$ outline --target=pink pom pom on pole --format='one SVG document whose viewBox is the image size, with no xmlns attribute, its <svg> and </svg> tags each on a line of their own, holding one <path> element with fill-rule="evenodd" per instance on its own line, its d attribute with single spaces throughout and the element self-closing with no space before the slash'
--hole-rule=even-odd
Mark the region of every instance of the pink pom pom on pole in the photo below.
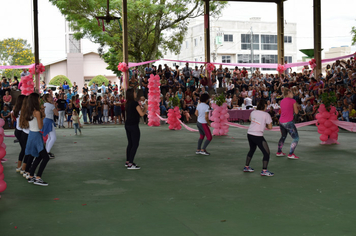
<svg viewBox="0 0 356 236">
<path fill-rule="evenodd" d="M 128 67 L 126 63 L 124 62 L 120 63 L 119 62 L 118 69 L 118 70 L 123 72 L 127 72 L 129 68 Z"/>
</svg>

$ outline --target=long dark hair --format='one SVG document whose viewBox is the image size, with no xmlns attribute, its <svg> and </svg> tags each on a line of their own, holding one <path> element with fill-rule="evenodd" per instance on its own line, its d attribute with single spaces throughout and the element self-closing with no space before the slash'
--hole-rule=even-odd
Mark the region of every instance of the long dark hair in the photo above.
<svg viewBox="0 0 356 236">
<path fill-rule="evenodd" d="M 261 110 L 264 111 L 265 110 L 266 102 L 264 99 L 261 99 L 258 104 L 257 106 L 257 110 Z"/>
<path fill-rule="evenodd" d="M 29 126 L 28 120 L 27 122 L 22 114 L 20 117 L 19 124 L 20 128 L 26 129 L 30 127 Z M 23 110 L 24 112 L 27 102 L 28 98 L 26 95 L 25 98 L 24 98 L 22 103 L 21 110 Z"/>
<path fill-rule="evenodd" d="M 135 100 L 134 95 L 134 91 L 135 93 L 134 89 L 131 89 L 131 88 L 127 90 L 126 93 L 126 99 L 127 103 L 132 102 Z"/>
<path fill-rule="evenodd" d="M 24 99 L 27 96 L 23 95 L 19 95 L 16 101 L 16 103 L 14 109 L 14 116 L 17 117 L 19 116 L 19 112 L 20 112 Z"/>
<path fill-rule="evenodd" d="M 28 97 L 26 103 L 23 103 L 22 109 L 21 109 L 20 124 L 21 125 L 26 126 L 26 121 L 27 123 L 28 126 L 28 121 L 31 121 L 33 118 L 33 113 L 35 110 L 40 111 L 40 107 L 39 98 L 40 97 L 38 93 L 31 93 Z M 23 126 L 19 126 L 21 127 Z"/>
</svg>

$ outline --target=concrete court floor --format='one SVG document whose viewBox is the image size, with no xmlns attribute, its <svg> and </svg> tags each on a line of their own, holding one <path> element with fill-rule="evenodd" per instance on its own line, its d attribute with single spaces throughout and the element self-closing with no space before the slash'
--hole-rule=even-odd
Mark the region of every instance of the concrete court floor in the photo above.
<svg viewBox="0 0 356 236">
<path fill-rule="evenodd" d="M 56 155 L 56 159 L 50 160 L 42 178 L 49 183 L 49 187 L 42 187 L 27 183 L 15 170 L 19 145 L 13 143 L 13 138 L 6 138 L 8 163 L 4 163 L 5 180 L 8 186 L 0 201 L 0 236 L 82 236 L 187 236 L 260 235 L 307 236 L 318 235 L 329 236 L 356 235 L 356 199 L 355 180 L 356 176 L 355 141 L 355 133 L 340 131 L 339 140 L 341 145 L 321 146 L 315 126 L 300 128 L 299 132 L 301 139 L 296 151 L 301 160 L 289 160 L 284 157 L 274 157 L 280 133 L 268 131 L 264 134 L 272 153 L 269 169 L 275 173 L 275 177 L 263 177 L 259 175 L 262 163 L 262 154 L 258 149 L 250 166 L 256 169 L 254 173 L 243 173 L 242 170 L 248 149 L 246 130 L 230 128 L 229 136 L 221 137 L 214 137 L 208 149 L 212 156 L 196 156 L 195 151 L 198 134 L 183 129 L 179 131 L 169 131 L 167 125 L 153 128 L 141 124 L 141 143 L 135 160 L 143 169 L 135 171 L 124 169 L 126 138 L 123 126 L 106 125 L 84 127 L 82 136 L 74 136 L 74 129 L 57 129 L 57 142 L 52 150 Z M 288 136 L 284 152 L 288 151 L 291 138 Z"/>
</svg>

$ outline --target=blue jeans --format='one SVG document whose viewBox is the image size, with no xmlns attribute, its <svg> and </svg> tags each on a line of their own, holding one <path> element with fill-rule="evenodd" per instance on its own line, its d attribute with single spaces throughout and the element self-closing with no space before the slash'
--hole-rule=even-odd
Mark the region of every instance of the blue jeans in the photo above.
<svg viewBox="0 0 356 236">
<path fill-rule="evenodd" d="M 82 108 L 82 112 L 84 123 L 87 123 L 87 117 L 88 113 L 87 112 L 87 108 Z"/>
<path fill-rule="evenodd" d="M 165 109 L 167 108 L 163 105 L 160 106 L 161 115 L 166 114 L 167 109 Z"/>
<path fill-rule="evenodd" d="M 81 134 L 81 130 L 79 126 L 79 123 L 75 123 L 73 124 L 74 128 L 75 134 L 77 134 L 77 131 L 78 129 Z"/>
<path fill-rule="evenodd" d="M 92 115 L 93 109 L 96 107 L 94 106 L 90 106 L 89 109 L 89 117 L 91 123 L 92 121 Z"/>
</svg>

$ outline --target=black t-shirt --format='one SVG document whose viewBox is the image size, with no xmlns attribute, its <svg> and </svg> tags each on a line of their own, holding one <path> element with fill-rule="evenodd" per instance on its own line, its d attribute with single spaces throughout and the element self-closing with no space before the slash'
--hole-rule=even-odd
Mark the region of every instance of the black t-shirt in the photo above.
<svg viewBox="0 0 356 236">
<path fill-rule="evenodd" d="M 58 109 L 62 110 L 63 112 L 65 110 L 66 106 L 66 100 L 62 99 L 58 99 L 57 101 L 57 105 Z"/>
<path fill-rule="evenodd" d="M 84 92 L 88 93 L 88 89 L 90 88 L 86 87 L 88 88 L 83 87 L 83 92 Z"/>
<path fill-rule="evenodd" d="M 137 111 L 136 107 L 139 106 L 138 102 L 134 101 L 130 101 L 132 102 L 127 102 L 125 107 L 126 111 L 126 120 L 125 125 L 138 125 L 140 120 L 140 115 Z"/>
</svg>

